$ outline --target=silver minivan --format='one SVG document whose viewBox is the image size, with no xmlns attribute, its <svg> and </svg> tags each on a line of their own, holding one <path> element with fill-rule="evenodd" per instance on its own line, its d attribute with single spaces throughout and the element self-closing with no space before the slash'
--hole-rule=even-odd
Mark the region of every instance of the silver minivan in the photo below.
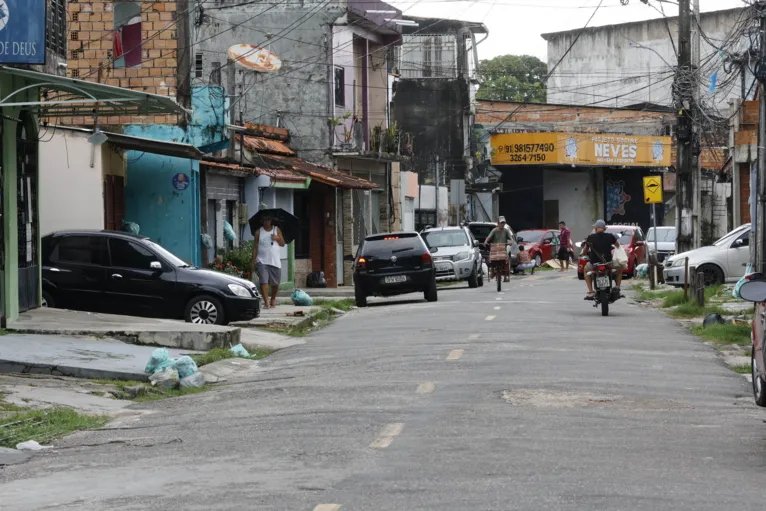
<svg viewBox="0 0 766 511">
<path fill-rule="evenodd" d="M 468 227 L 443 227 L 427 229 L 420 234 L 431 252 L 435 267 L 437 281 L 467 281 L 471 288 L 483 286 L 482 258 L 479 249 L 479 244 Z"/>
</svg>

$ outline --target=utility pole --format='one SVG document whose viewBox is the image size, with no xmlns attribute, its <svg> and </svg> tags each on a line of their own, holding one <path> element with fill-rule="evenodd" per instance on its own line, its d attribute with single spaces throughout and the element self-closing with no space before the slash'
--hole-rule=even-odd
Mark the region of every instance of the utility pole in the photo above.
<svg viewBox="0 0 766 511">
<path fill-rule="evenodd" d="M 439 197 L 440 193 L 440 178 L 439 161 L 439 157 L 437 154 L 436 158 L 435 177 L 435 201 L 436 215 L 435 219 L 436 223 L 435 227 L 440 227 Z"/>
<path fill-rule="evenodd" d="M 679 57 L 674 90 L 678 112 L 676 135 L 677 149 L 676 221 L 676 226 L 678 235 L 676 241 L 676 253 L 685 252 L 693 248 L 693 186 L 692 171 L 693 127 L 692 116 L 693 104 L 692 89 L 690 85 L 692 78 L 690 0 L 679 0 Z"/>
<path fill-rule="evenodd" d="M 701 237 L 702 208 L 701 197 L 701 151 L 704 134 L 702 122 L 695 122 L 693 132 L 694 133 L 692 151 L 693 158 L 692 171 L 692 225 L 693 245 L 694 249 L 702 246 Z M 700 11 L 699 0 L 692 0 L 694 18 L 693 29 L 694 36 L 692 40 L 693 48 L 693 92 L 694 105 L 693 110 L 693 119 L 701 120 L 698 110 L 701 106 L 700 99 L 700 84 L 697 78 L 700 72 L 701 54 Z"/>
<path fill-rule="evenodd" d="M 756 74 L 759 81 L 759 113 L 757 167 L 757 186 L 758 194 L 756 218 L 751 220 L 756 222 L 756 259 L 757 267 L 756 271 L 763 272 L 766 267 L 766 238 L 764 234 L 764 223 L 766 219 L 766 85 L 766 2 L 760 0 L 757 5 L 760 20 L 760 36 L 759 61 L 756 67 Z"/>
<path fill-rule="evenodd" d="M 229 124 L 233 126 L 236 124 L 236 118 L 234 106 L 236 99 L 236 73 L 235 62 L 229 58 L 227 65 L 226 91 L 229 101 Z M 236 133 L 232 131 L 229 134 L 230 142 L 228 150 L 228 157 L 229 161 L 234 162 L 236 151 Z"/>
</svg>

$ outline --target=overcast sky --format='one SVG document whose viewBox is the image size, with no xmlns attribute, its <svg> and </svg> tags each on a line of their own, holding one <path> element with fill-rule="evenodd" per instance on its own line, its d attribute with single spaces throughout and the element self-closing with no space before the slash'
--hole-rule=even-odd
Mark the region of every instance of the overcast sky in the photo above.
<svg viewBox="0 0 766 511">
<path fill-rule="evenodd" d="M 600 0 L 479 0 L 473 1 L 451 0 L 416 0 L 388 1 L 403 11 L 405 15 L 439 17 L 484 22 L 489 30 L 489 38 L 478 46 L 480 60 L 506 54 L 530 54 L 547 61 L 546 43 L 539 34 L 583 28 Z M 629 0 L 629 5 L 622 6 L 620 0 L 603 0 L 602 5 L 595 15 L 589 26 L 609 25 L 661 17 L 659 10 L 662 5 L 669 16 L 677 14 L 677 5 L 669 0 L 650 0 L 650 6 L 638 0 Z M 745 6 L 744 0 L 699 0 L 702 12 Z"/>
</svg>

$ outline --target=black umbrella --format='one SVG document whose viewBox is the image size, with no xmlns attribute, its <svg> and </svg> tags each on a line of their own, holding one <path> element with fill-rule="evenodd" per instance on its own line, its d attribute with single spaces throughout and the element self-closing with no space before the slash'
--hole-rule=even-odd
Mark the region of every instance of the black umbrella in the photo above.
<svg viewBox="0 0 766 511">
<path fill-rule="evenodd" d="M 248 220 L 253 236 L 261 228 L 264 218 L 271 218 L 273 222 L 281 231 L 284 239 L 286 243 L 290 243 L 296 239 L 299 233 L 300 223 L 298 218 L 281 208 L 273 209 L 262 209 Z"/>
</svg>

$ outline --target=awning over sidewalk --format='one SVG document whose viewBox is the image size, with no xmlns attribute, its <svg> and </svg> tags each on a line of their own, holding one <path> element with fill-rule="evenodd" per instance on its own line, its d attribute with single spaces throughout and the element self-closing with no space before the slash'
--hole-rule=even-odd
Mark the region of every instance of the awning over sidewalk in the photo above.
<svg viewBox="0 0 766 511">
<path fill-rule="evenodd" d="M 0 100 L 0 107 L 17 107 L 45 117 L 92 116 L 95 109 L 99 116 L 138 116 L 188 113 L 170 97 L 153 94 L 77 79 L 58 76 L 25 69 L 0 66 L 0 75 L 16 77 L 24 80 L 24 84 L 12 93 Z M 40 92 L 41 101 L 14 102 L 14 96 L 23 91 L 37 88 Z"/>
<path fill-rule="evenodd" d="M 106 142 L 122 149 L 189 159 L 196 160 L 201 160 L 204 154 L 203 152 L 193 145 L 180 143 L 163 141 L 126 135 L 117 133 L 100 131 L 106 138 Z M 93 134 L 95 130 L 74 127 L 50 126 L 48 127 L 55 132 L 59 130 L 87 134 Z"/>
</svg>

